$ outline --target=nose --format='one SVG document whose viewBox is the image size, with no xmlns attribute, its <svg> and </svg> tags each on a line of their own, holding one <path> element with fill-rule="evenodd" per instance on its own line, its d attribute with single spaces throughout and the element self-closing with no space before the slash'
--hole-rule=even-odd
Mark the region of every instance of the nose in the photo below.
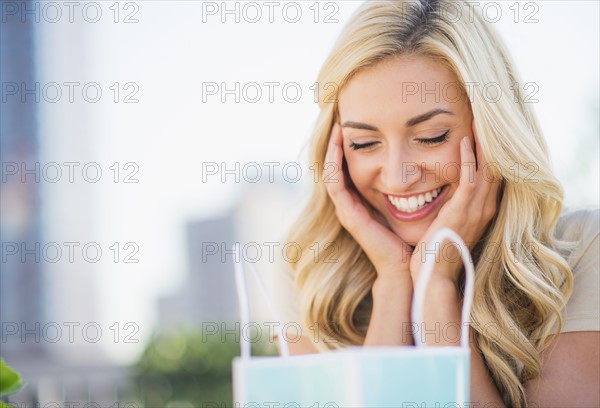
<svg viewBox="0 0 600 408">
<path fill-rule="evenodd" d="M 414 190 L 415 184 L 420 182 L 423 172 L 425 164 L 420 162 L 417 157 L 413 154 L 409 148 L 405 148 L 401 146 L 397 146 L 388 150 L 386 158 L 382 164 L 380 173 L 382 182 L 388 192 L 401 194 Z"/>
</svg>

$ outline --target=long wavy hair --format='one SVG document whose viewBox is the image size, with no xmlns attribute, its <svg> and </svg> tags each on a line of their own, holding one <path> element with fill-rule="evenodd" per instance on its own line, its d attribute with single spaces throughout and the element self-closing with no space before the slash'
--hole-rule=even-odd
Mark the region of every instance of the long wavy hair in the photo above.
<svg viewBox="0 0 600 408">
<path fill-rule="evenodd" d="M 515 84 L 522 84 L 503 44 L 495 32 L 476 12 L 472 13 L 463 2 L 439 1 L 366 1 L 354 15 L 342 32 L 318 76 L 320 112 L 310 144 L 311 163 L 318 163 L 320 172 L 327 171 L 324 162 L 330 133 L 334 120 L 339 92 L 356 73 L 390 57 L 408 55 L 429 57 L 445 65 L 453 72 L 469 98 L 479 134 L 479 144 L 494 176 L 501 179 L 501 197 L 497 211 L 482 239 L 471 251 L 476 266 L 475 299 L 470 321 L 474 337 L 492 377 L 508 405 L 517 407 L 526 405 L 524 383 L 540 374 L 542 352 L 562 326 L 561 312 L 571 293 L 573 284 L 572 273 L 565 259 L 571 244 L 555 240 L 554 231 L 562 210 L 563 189 L 551 170 L 546 144 L 534 113 Z M 371 289 L 376 277 L 375 269 L 359 245 L 341 225 L 322 181 L 315 184 L 307 207 L 293 226 L 287 239 L 299 245 L 305 255 L 291 264 L 300 293 L 302 318 L 307 327 L 318 327 L 318 346 L 322 351 L 364 343 L 372 308 Z M 326 253 L 316 261 L 311 250 L 316 242 Z M 487 83 L 499 90 L 492 99 L 485 91 Z"/>
</svg>

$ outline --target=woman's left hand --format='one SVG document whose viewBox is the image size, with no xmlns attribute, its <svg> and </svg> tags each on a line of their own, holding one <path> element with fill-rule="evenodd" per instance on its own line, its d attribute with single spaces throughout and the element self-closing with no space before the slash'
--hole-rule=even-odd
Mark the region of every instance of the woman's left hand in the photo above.
<svg viewBox="0 0 600 408">
<path fill-rule="evenodd" d="M 413 284 L 417 281 L 421 267 L 424 261 L 424 251 L 430 252 L 434 249 L 429 241 L 438 230 L 445 227 L 452 229 L 464 240 L 470 250 L 481 237 L 496 212 L 500 180 L 491 180 L 491 174 L 486 168 L 486 161 L 480 148 L 474 153 L 469 137 L 464 137 L 460 144 L 461 170 L 458 188 L 451 198 L 443 205 L 437 216 L 415 248 L 411 257 L 410 268 Z M 436 264 L 441 267 L 436 268 L 435 275 L 446 278 L 456 283 L 462 269 L 462 261 L 460 257 L 460 250 L 445 240 L 436 258 Z M 476 148 L 479 143 L 474 120 L 472 126 Z"/>
</svg>

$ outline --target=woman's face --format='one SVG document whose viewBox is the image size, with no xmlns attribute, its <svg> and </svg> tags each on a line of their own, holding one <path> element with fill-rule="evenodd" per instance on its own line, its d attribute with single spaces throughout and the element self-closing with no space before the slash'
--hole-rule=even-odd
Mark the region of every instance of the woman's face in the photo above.
<svg viewBox="0 0 600 408">
<path fill-rule="evenodd" d="M 409 244 L 416 245 L 438 214 L 440 209 L 458 189 L 460 170 L 460 141 L 465 136 L 469 136 L 473 147 L 472 126 L 472 114 L 467 96 L 460 89 L 456 78 L 442 63 L 423 57 L 401 57 L 386 60 L 355 75 L 339 95 L 339 120 L 342 126 L 344 154 L 351 180 L 362 197 L 381 215 L 392 231 Z"/>
</svg>

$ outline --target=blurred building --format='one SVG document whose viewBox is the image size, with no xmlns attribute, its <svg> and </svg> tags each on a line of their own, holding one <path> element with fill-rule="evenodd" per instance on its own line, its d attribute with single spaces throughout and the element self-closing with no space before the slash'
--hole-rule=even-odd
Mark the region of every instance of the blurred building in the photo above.
<svg viewBox="0 0 600 408">
<path fill-rule="evenodd" d="M 227 329 L 235 327 L 231 324 L 239 321 L 239 308 L 235 283 L 233 245 L 238 242 L 242 251 L 239 260 L 255 265 L 267 284 L 267 290 L 277 290 L 268 284 L 271 273 L 279 273 L 277 260 L 281 258 L 284 236 L 303 202 L 300 198 L 302 191 L 301 187 L 280 180 L 272 183 L 265 182 L 251 185 L 241 192 L 235 208 L 218 218 L 189 222 L 186 226 L 188 249 L 189 271 L 182 288 L 175 293 L 159 301 L 160 328 L 177 328 L 186 327 L 201 330 L 202 323 L 215 322 L 220 326 L 223 322 L 228 323 Z M 251 320 L 257 322 L 273 320 L 264 295 L 246 266 L 246 281 L 248 286 Z M 268 296 L 276 296 L 273 292 Z"/>
<path fill-rule="evenodd" d="M 65 183 L 61 186 L 48 183 L 41 171 L 45 163 L 82 158 L 82 147 L 90 143 L 84 137 L 81 107 L 74 104 L 70 115 L 55 115 L 41 94 L 44 83 L 61 80 L 66 66 L 77 71 L 82 67 L 69 59 L 60 58 L 41 43 L 45 41 L 59 45 L 79 59 L 84 46 L 82 36 L 73 36 L 67 31 L 80 29 L 75 25 L 47 33 L 36 17 L 42 6 L 42 2 L 25 1 L 2 4 L 2 23 L 0 27 L 0 81 L 2 85 L 2 101 L 0 113 L 0 159 L 2 166 L 2 179 L 0 199 L 0 237 L 2 245 L 2 257 L 0 275 L 0 356 L 21 374 L 27 386 L 8 399 L 19 406 L 61 406 L 67 401 L 84 405 L 90 401 L 109 407 L 118 402 L 118 391 L 127 375 L 123 368 L 107 363 L 97 344 L 91 341 L 69 341 L 68 324 L 82 325 L 96 320 L 92 277 L 81 263 L 48 261 L 43 249 L 46 244 L 85 240 L 91 213 L 91 198 L 76 185 Z M 9 7 L 17 8 L 15 13 L 9 13 Z"/>
<path fill-rule="evenodd" d="M 2 164 L 2 193 L 0 197 L 0 239 L 2 243 L 2 257 L 0 277 L 0 316 L 2 336 L 2 356 L 9 361 L 31 356 L 37 358 L 44 353 L 44 344 L 36 340 L 36 335 L 21 336 L 21 327 L 35 330 L 36 325 L 44 322 L 46 318 L 44 314 L 45 296 L 42 265 L 36 258 L 35 247 L 41 236 L 41 222 L 40 185 L 34 172 L 28 174 L 20 170 L 34 170 L 39 160 L 38 121 L 38 104 L 34 95 L 26 95 L 24 101 L 20 96 L 21 84 L 34 84 L 36 77 L 35 28 L 32 20 L 7 19 L 0 26 L 0 81 L 2 85 L 2 101 L 0 117 L 0 160 Z M 8 100 L 7 94 L 14 92 L 18 95 Z M 9 334 L 15 330 L 15 324 L 19 333 Z"/>
<path fill-rule="evenodd" d="M 221 258 L 221 248 L 229 249 L 233 246 L 235 239 L 234 223 L 233 214 L 228 214 L 220 218 L 189 222 L 186 226 L 186 232 L 188 247 L 188 258 L 189 272 L 185 284 L 180 291 L 159 301 L 160 328 L 169 327 L 193 326 L 200 327 L 202 322 L 231 322 L 237 320 L 237 304 L 233 268 L 230 254 Z"/>
</svg>

